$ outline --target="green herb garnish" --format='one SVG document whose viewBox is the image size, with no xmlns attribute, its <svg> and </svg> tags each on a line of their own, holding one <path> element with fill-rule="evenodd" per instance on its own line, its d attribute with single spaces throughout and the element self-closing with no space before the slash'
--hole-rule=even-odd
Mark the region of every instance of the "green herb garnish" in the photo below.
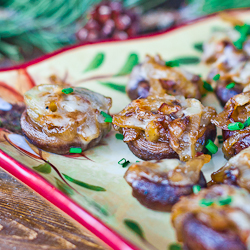
<svg viewBox="0 0 250 250">
<path fill-rule="evenodd" d="M 113 120 L 112 116 L 111 116 L 103 111 L 100 112 L 101 114 L 105 119 L 104 121 L 110 123 L 112 123 L 112 118 Z"/>
<path fill-rule="evenodd" d="M 218 81 L 220 78 L 220 74 L 216 74 L 213 78 L 214 81 Z"/>
<path fill-rule="evenodd" d="M 206 89 L 208 91 L 213 92 L 213 88 L 212 87 L 207 81 L 203 81 L 203 85 L 204 89 Z"/>
<path fill-rule="evenodd" d="M 73 88 L 64 88 L 66 89 L 62 89 L 62 92 L 65 94 L 69 94 L 73 92 Z"/>
<path fill-rule="evenodd" d="M 220 206 L 229 205 L 232 201 L 232 197 L 230 196 L 225 197 L 227 198 L 219 199 L 216 203 Z"/>
<path fill-rule="evenodd" d="M 199 193 L 201 189 L 200 185 L 194 185 L 193 188 L 193 193 L 195 194 Z"/>
<path fill-rule="evenodd" d="M 224 136 L 221 135 L 217 136 L 219 143 L 223 143 L 223 137 Z"/>
<path fill-rule="evenodd" d="M 82 153 L 82 149 L 80 148 L 70 148 L 69 153 L 73 153 L 78 154 Z"/>
<path fill-rule="evenodd" d="M 211 206 L 214 202 L 211 200 L 205 199 L 201 199 L 200 202 L 200 206 L 202 207 L 206 207 Z"/>
<path fill-rule="evenodd" d="M 131 161 L 128 161 L 124 158 L 122 158 L 119 162 L 118 160 L 118 163 L 120 166 L 121 164 L 124 169 L 130 162 Z"/>
<path fill-rule="evenodd" d="M 243 123 L 244 127 L 246 127 L 250 126 L 250 117 Z"/>
<path fill-rule="evenodd" d="M 125 139 L 124 138 L 123 134 L 118 134 L 118 133 L 115 135 L 116 139 L 121 140 Z"/>
<path fill-rule="evenodd" d="M 232 43 L 234 44 L 234 45 L 237 49 L 241 50 L 243 47 L 244 42 L 247 40 L 247 37 L 250 33 L 250 25 L 246 24 L 242 25 L 237 25 L 234 27 L 236 31 L 237 30 L 240 34 L 240 38 Z"/>
<path fill-rule="evenodd" d="M 214 144 L 212 140 L 209 139 L 207 142 L 207 144 L 205 146 L 208 151 L 212 154 L 213 154 L 217 153 L 218 149 L 218 147 Z"/>
<path fill-rule="evenodd" d="M 240 122 L 236 122 L 234 123 L 228 124 L 228 129 L 231 131 L 240 130 L 244 128 L 244 124 Z"/>
<path fill-rule="evenodd" d="M 233 82 L 232 82 L 226 86 L 227 89 L 231 89 L 235 87 L 235 83 Z"/>
</svg>

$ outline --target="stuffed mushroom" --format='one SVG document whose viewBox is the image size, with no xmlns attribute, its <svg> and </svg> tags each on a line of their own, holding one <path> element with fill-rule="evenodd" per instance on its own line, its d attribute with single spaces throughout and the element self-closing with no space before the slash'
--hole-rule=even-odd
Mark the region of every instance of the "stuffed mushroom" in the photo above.
<svg viewBox="0 0 250 250">
<path fill-rule="evenodd" d="M 250 146 L 250 122 L 248 119 L 250 116 L 250 91 L 244 92 L 233 97 L 225 104 L 224 110 L 211 120 L 213 124 L 222 129 L 223 140 L 224 140 L 222 149 L 226 159 L 228 159 L 237 154 L 242 150 Z"/>
<path fill-rule="evenodd" d="M 150 96 L 144 99 L 138 99 L 133 101 L 124 109 L 118 114 L 113 116 L 113 122 L 114 128 L 122 133 L 124 137 L 124 141 L 135 155 L 141 159 L 148 160 L 170 158 L 178 158 L 183 161 L 189 160 L 205 150 L 205 144 L 209 139 L 214 141 L 216 134 L 216 127 L 211 123 L 211 119 L 216 115 L 215 109 L 211 107 L 204 107 L 197 99 L 186 99 L 182 96 L 172 96 L 165 94 L 160 96 Z"/>
<path fill-rule="evenodd" d="M 125 174 L 124 178 L 133 189 L 133 196 L 143 205 L 148 208 L 159 211 L 170 211 L 173 204 L 177 202 L 181 196 L 184 196 L 193 193 L 193 186 L 198 185 L 201 187 L 206 187 L 206 181 L 202 172 L 201 171 L 202 166 L 206 163 L 209 162 L 211 157 L 204 154 L 187 162 L 182 162 L 176 159 L 172 159 L 153 161 L 148 161 L 136 163 L 129 167 Z"/>
<path fill-rule="evenodd" d="M 221 168 L 217 171 L 213 173 L 212 174 L 211 176 L 212 180 L 209 185 L 220 184 L 226 184 L 238 186 L 244 188 L 249 192 L 250 192 L 250 148 L 247 148 L 243 150 L 240 153 L 233 157 Z"/>
<path fill-rule="evenodd" d="M 166 62 L 158 55 L 154 57 L 147 55 L 143 63 L 135 66 L 132 72 L 126 89 L 127 93 L 131 100 L 134 100 L 138 98 L 145 98 L 149 95 L 157 95 L 166 93 L 173 95 L 182 95 L 188 98 L 195 98 L 200 99 L 204 91 L 203 86 L 203 82 L 199 76 L 191 73 L 187 71 L 180 67 L 166 66 Z"/>
<path fill-rule="evenodd" d="M 40 85 L 33 88 L 25 93 L 25 101 L 27 108 L 22 115 L 21 120 L 21 125 L 23 133 L 29 142 L 43 150 L 59 154 L 69 154 L 71 148 L 79 148 L 83 151 L 98 144 L 103 137 L 108 133 L 111 128 L 111 124 L 106 122 L 100 111 L 108 113 L 112 103 L 111 98 L 105 97 L 102 95 L 83 88 L 75 87 L 65 89 L 62 85 L 51 85 Z"/>
<path fill-rule="evenodd" d="M 203 61 L 209 64 L 212 63 L 210 72 L 208 76 L 207 80 L 212 86 L 215 90 L 216 95 L 223 106 L 232 97 L 237 94 L 241 93 L 246 86 L 250 83 L 250 74 L 249 45 L 250 39 L 246 39 L 245 41 L 241 41 L 240 37 L 247 26 L 242 25 L 238 25 L 236 29 L 227 29 L 220 31 L 216 31 L 207 43 L 204 44 Z"/>
<path fill-rule="evenodd" d="M 216 185 L 206 189 L 201 190 L 198 194 L 194 194 L 187 197 L 182 197 L 180 201 L 172 207 L 172 222 L 177 234 L 177 239 L 184 244 L 184 249 L 191 250 L 245 250 L 250 249 L 250 197 L 247 191 L 244 189 L 228 185 Z"/>
</svg>

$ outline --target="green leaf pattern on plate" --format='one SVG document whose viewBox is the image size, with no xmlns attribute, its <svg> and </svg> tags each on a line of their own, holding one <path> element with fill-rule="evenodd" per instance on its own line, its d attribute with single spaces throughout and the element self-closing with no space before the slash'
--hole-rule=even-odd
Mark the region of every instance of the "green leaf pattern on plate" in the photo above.
<svg viewBox="0 0 250 250">
<path fill-rule="evenodd" d="M 135 53 L 131 53 L 127 59 L 127 60 L 124 65 L 120 70 L 115 76 L 120 76 L 130 74 L 134 66 L 138 64 L 139 62 L 139 56 Z"/>
<path fill-rule="evenodd" d="M 102 187 L 98 186 L 91 185 L 81 181 L 75 179 L 65 174 L 62 175 L 66 178 L 65 179 L 80 186 L 94 191 L 106 191 L 106 189 Z"/>
<path fill-rule="evenodd" d="M 93 59 L 88 66 L 84 71 L 85 72 L 86 72 L 97 69 L 98 68 L 101 66 L 105 58 L 105 54 L 103 53 L 98 53 Z"/>
<path fill-rule="evenodd" d="M 74 194 L 74 191 L 66 184 L 57 178 L 55 176 L 56 184 L 57 188 L 63 192 L 64 193 L 70 196 Z"/>
<path fill-rule="evenodd" d="M 186 56 L 184 57 L 177 58 L 174 60 L 179 62 L 178 63 L 183 65 L 194 64 L 198 64 L 200 62 L 200 58 L 195 56 Z"/>
<path fill-rule="evenodd" d="M 47 163 L 43 163 L 45 164 L 41 164 L 37 166 L 33 166 L 32 168 L 37 171 L 41 173 L 47 174 L 51 173 L 51 166 Z"/>
<path fill-rule="evenodd" d="M 173 243 L 169 245 L 168 250 L 182 250 L 182 246 L 178 243 Z"/>
<path fill-rule="evenodd" d="M 194 46 L 195 49 L 200 52 L 203 52 L 203 43 L 202 42 L 200 43 L 195 43 Z"/>
<path fill-rule="evenodd" d="M 138 223 L 132 220 L 126 219 L 125 218 L 124 223 L 128 228 L 129 228 L 141 238 L 144 239 L 144 235 L 143 231 Z"/>
<path fill-rule="evenodd" d="M 126 93 L 126 85 L 120 85 L 115 83 L 109 82 L 98 82 L 101 84 L 110 88 L 118 91 L 124 93 Z"/>
</svg>

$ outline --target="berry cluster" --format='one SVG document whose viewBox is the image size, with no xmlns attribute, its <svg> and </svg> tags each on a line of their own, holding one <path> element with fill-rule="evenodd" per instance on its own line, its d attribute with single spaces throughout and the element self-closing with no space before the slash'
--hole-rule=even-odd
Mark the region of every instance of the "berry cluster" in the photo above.
<svg viewBox="0 0 250 250">
<path fill-rule="evenodd" d="M 139 31 L 139 19 L 137 14 L 133 10 L 129 10 L 124 8 L 121 2 L 116 2 L 104 1 L 99 4 L 93 8 L 90 12 L 89 19 L 85 26 L 78 31 L 76 35 L 80 41 L 94 41 L 104 39 L 111 38 L 119 40 L 123 40 L 136 35 Z"/>
</svg>

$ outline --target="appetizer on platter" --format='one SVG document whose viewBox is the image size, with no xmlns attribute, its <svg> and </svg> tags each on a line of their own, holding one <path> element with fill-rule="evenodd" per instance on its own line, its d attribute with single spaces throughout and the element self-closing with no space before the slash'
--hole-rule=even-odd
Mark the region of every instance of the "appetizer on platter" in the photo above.
<svg viewBox="0 0 250 250">
<path fill-rule="evenodd" d="M 223 107 L 227 101 L 232 97 L 237 94 L 241 93 L 246 86 L 250 83 L 250 62 L 249 58 L 250 54 L 250 41 L 249 37 L 250 31 L 250 26 L 246 24 L 241 24 L 239 20 L 239 25 L 237 25 L 233 28 L 227 29 L 220 31 L 216 31 L 207 43 L 204 44 L 203 61 L 207 63 L 213 63 L 211 66 L 211 70 L 208 76 L 207 80 L 212 86 L 215 90 L 215 92 Z"/>
<path fill-rule="evenodd" d="M 209 163 L 211 156 L 203 154 L 187 162 L 182 162 L 177 159 L 168 159 L 164 160 L 139 162 L 132 165 L 126 172 L 124 177 L 133 190 L 133 196 L 144 206 L 154 210 L 163 211 L 170 211 L 173 204 L 177 202 L 181 196 L 188 195 L 193 193 L 193 187 L 198 184 L 201 188 L 206 187 L 206 181 L 201 169 L 205 163 Z"/>
<path fill-rule="evenodd" d="M 185 250 L 213 250 L 217 249 L 224 250 L 245 250 L 249 249 L 250 231 L 250 197 L 248 192 L 244 189 L 228 185 L 215 185 L 209 188 L 201 190 L 198 194 L 194 194 L 187 197 L 182 197 L 178 203 L 173 206 L 172 213 L 172 222 L 177 234 L 177 237 L 180 242 L 183 242 Z"/>
<path fill-rule="evenodd" d="M 59 154 L 80 153 L 85 150 L 98 144 L 103 137 L 110 131 L 111 127 L 110 123 L 105 122 L 105 118 L 102 116 L 101 111 L 108 113 L 112 103 L 111 98 L 105 97 L 102 95 L 83 88 L 76 87 L 70 88 L 65 88 L 61 85 L 40 85 L 33 88 L 25 93 L 25 101 L 27 108 L 22 115 L 21 120 L 21 125 L 23 133 L 30 142 L 39 148 L 50 152 Z"/>
<path fill-rule="evenodd" d="M 246 148 L 239 153 L 235 156 L 230 159 L 224 166 L 215 172 L 211 175 L 212 180 L 210 183 L 211 185 L 216 184 L 226 184 L 238 186 L 247 189 L 248 192 L 250 192 L 250 148 Z"/>
<path fill-rule="evenodd" d="M 205 145 L 208 141 L 215 146 L 213 142 L 216 136 L 216 127 L 211 123 L 211 119 L 215 117 L 216 113 L 215 109 L 211 107 L 204 107 L 197 99 L 186 99 L 182 96 L 172 96 L 165 94 L 159 96 L 149 96 L 144 99 L 138 99 L 133 101 L 124 109 L 118 114 L 113 116 L 113 122 L 114 128 L 124 135 L 124 140 L 132 152 L 141 159 L 145 160 L 149 160 L 169 158 L 178 158 L 182 161 L 186 161 L 194 157 L 198 154 L 206 150 Z"/>
<path fill-rule="evenodd" d="M 126 89 L 127 93 L 131 100 L 134 100 L 138 98 L 145 98 L 149 95 L 158 95 L 166 93 L 173 95 L 182 95 L 188 98 L 193 98 L 200 99 L 204 91 L 203 86 L 203 82 L 199 76 L 191 73 L 187 71 L 180 67 L 175 67 L 174 62 L 167 62 L 163 61 L 161 57 L 157 55 L 153 57 L 147 55 L 143 63 L 135 66 L 132 72 Z"/>
<path fill-rule="evenodd" d="M 237 154 L 242 150 L 250 146 L 250 119 L 248 119 L 250 116 L 250 91 L 244 92 L 233 97 L 225 104 L 224 110 L 211 120 L 213 124 L 222 129 L 223 140 L 224 140 L 222 149 L 226 159 L 228 159 L 233 156 Z"/>
</svg>

